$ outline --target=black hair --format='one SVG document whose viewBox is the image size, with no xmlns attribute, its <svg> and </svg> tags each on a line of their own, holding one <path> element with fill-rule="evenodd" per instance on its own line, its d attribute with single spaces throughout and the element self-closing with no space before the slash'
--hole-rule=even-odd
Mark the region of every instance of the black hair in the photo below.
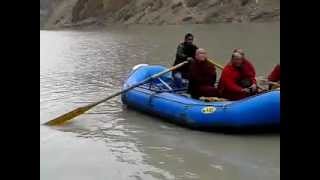
<svg viewBox="0 0 320 180">
<path fill-rule="evenodd" d="M 194 38 L 193 34 L 189 33 L 188 32 L 185 36 L 185 40 L 186 39 L 190 37 Z"/>
</svg>

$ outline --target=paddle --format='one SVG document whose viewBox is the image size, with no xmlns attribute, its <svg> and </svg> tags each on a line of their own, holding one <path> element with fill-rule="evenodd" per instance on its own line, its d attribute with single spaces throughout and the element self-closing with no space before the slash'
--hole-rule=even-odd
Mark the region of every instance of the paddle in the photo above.
<svg viewBox="0 0 320 180">
<path fill-rule="evenodd" d="M 115 93 L 101 100 L 82 107 L 80 107 L 67 113 L 60 116 L 45 123 L 43 124 L 48 125 L 57 125 L 61 124 L 78 116 L 84 113 L 94 107 L 110 99 L 128 91 L 134 88 L 144 84 L 151 80 L 159 77 L 182 66 L 188 63 L 189 63 L 189 61 L 185 61 L 181 63 L 166 70 L 159 73 L 155 74 L 148 78 L 144 80 L 121 91 Z"/>
<path fill-rule="evenodd" d="M 260 77 L 256 79 L 260 81 L 263 83 L 274 86 L 276 88 L 280 87 L 280 83 L 271 81 L 268 80 L 263 77 Z"/>
<path fill-rule="evenodd" d="M 223 70 L 225 68 L 223 66 L 213 61 L 214 60 L 207 59 L 208 61 L 216 66 L 220 69 Z"/>
</svg>

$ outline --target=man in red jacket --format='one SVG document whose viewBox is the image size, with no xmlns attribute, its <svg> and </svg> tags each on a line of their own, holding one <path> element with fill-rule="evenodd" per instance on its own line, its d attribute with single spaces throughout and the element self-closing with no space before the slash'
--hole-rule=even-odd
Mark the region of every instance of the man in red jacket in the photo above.
<svg viewBox="0 0 320 180">
<path fill-rule="evenodd" d="M 249 60 L 245 58 L 243 51 L 239 49 L 234 50 L 230 61 L 227 66 L 223 69 L 220 80 L 218 88 L 220 93 L 222 97 L 231 100 L 238 100 L 247 97 L 256 93 L 257 92 L 257 88 L 255 76 L 256 76 L 255 70 L 253 66 L 249 61 Z"/>
<path fill-rule="evenodd" d="M 268 78 L 269 81 L 276 82 L 280 84 L 280 64 L 277 64 L 269 75 Z M 273 89 L 277 86 L 270 85 L 269 88 L 269 89 Z"/>
<path fill-rule="evenodd" d="M 207 61 L 207 54 L 205 50 L 200 48 L 196 51 L 195 60 L 191 62 L 190 66 L 189 75 L 189 92 L 193 98 L 198 98 L 202 96 L 207 97 L 214 97 L 218 96 L 218 90 L 215 86 L 216 78 L 216 70 L 214 65 Z"/>
</svg>

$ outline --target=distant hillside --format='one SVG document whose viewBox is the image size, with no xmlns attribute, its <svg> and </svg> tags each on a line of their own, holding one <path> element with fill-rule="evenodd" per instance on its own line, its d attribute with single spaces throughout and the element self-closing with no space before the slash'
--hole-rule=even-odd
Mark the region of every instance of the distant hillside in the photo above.
<svg viewBox="0 0 320 180">
<path fill-rule="evenodd" d="M 48 29 L 68 27 L 106 26 L 109 24 L 155 24 L 159 25 L 166 24 L 182 24 L 199 23 L 204 24 L 222 22 L 255 22 L 280 21 L 280 0 L 40 0 L 40 26 Z"/>
</svg>

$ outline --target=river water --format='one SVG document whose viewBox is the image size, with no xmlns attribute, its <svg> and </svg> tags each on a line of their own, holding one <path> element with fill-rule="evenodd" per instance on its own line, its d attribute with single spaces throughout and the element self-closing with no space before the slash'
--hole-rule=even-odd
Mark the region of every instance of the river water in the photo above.
<svg viewBox="0 0 320 180">
<path fill-rule="evenodd" d="M 227 24 L 205 25 L 159 26 L 139 26 L 115 27 L 92 31 L 40 31 L 40 176 L 42 180 L 65 180 L 148 179 L 170 179 L 261 180 L 280 179 L 280 135 L 227 135 L 219 133 L 194 131 L 161 121 L 157 118 L 128 109 L 121 104 L 120 96 L 94 108 L 87 113 L 76 118 L 63 126 L 55 127 L 48 127 L 41 124 L 61 114 L 88 103 L 99 100 L 120 89 L 123 82 L 133 66 L 142 63 L 170 66 L 173 62 L 177 43 L 183 39 L 183 35 L 187 32 L 192 32 L 195 36 L 195 44 L 208 50 L 209 56 L 224 65 L 230 57 L 233 48 L 243 48 L 247 56 L 255 65 L 258 75 L 266 75 L 280 59 L 280 23 L 260 23 L 258 24 Z"/>
</svg>

